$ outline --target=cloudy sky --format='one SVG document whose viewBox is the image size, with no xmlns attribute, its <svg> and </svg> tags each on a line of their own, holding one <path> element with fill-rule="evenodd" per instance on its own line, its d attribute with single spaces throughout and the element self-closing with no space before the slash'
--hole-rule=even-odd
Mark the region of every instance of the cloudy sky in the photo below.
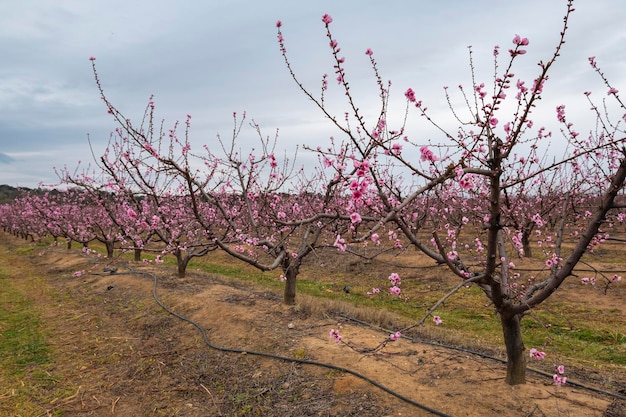
<svg viewBox="0 0 626 417">
<path fill-rule="evenodd" d="M 530 46 L 517 71 L 531 83 L 539 60 L 549 58 L 559 36 L 566 3 L 561 0 L 527 0 L 514 2 L 498 0 L 396 1 L 343 0 L 292 1 L 286 0 L 182 0 L 178 1 L 152 0 L 27 0 L 0 2 L 0 184 L 31 187 L 58 182 L 53 167 L 75 167 L 80 159 L 86 163 L 92 158 L 87 139 L 89 133 L 96 154 L 102 153 L 115 126 L 99 99 L 88 58 L 93 55 L 108 98 L 129 118 L 140 118 L 149 96 L 154 93 L 158 117 L 172 123 L 191 113 L 193 146 L 215 144 L 216 133 L 227 136 L 232 128 L 232 113 L 245 111 L 270 134 L 279 127 L 281 144 L 287 148 L 304 143 L 327 143 L 329 136 L 338 134 L 297 88 L 285 68 L 276 41 L 276 21 L 280 18 L 291 61 L 303 82 L 317 92 L 322 74 L 333 71 L 321 16 L 326 12 L 334 17 L 332 28 L 346 58 L 346 67 L 361 107 L 374 115 L 377 91 L 365 50 L 372 47 L 384 80 L 392 80 L 396 99 L 402 101 L 402 93 L 409 87 L 435 111 L 446 109 L 442 86 L 470 85 L 467 45 L 473 47 L 479 77 L 488 84 L 493 65 L 491 51 L 495 44 L 507 50 L 515 33 L 530 38 Z M 606 96 L 606 89 L 586 62 L 593 54 L 617 88 L 626 89 L 626 8 L 621 0 L 578 0 L 562 55 L 553 72 L 543 105 L 552 121 L 556 104 L 566 104 L 569 116 L 586 113 L 583 91 L 592 90 L 598 98 Z M 435 135 L 416 126 L 413 137 Z M 345 108 L 337 95 L 337 109 Z M 241 138 L 254 135 L 250 129 Z"/>
</svg>

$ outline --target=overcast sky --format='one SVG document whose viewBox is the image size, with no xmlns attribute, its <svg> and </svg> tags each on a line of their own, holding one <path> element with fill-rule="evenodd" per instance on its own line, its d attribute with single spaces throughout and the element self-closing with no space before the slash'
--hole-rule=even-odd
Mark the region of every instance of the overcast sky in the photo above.
<svg viewBox="0 0 626 417">
<path fill-rule="evenodd" d="M 89 59 L 93 55 L 107 96 L 127 117 L 140 118 L 149 96 L 154 93 L 158 116 L 169 124 L 191 113 L 193 145 L 214 144 L 216 133 L 227 137 L 232 127 L 232 113 L 246 111 L 269 135 L 278 127 L 285 148 L 304 143 L 327 143 L 329 136 L 338 134 L 291 81 L 277 47 L 275 22 L 280 18 L 292 64 L 305 84 L 318 92 L 322 74 L 333 71 L 321 16 L 328 12 L 334 19 L 332 27 L 346 57 L 346 69 L 363 109 L 375 108 L 377 90 L 364 50 L 372 48 L 383 78 L 392 81 L 395 97 L 402 102 L 402 93 L 409 87 L 434 110 L 445 109 L 442 86 L 470 85 L 467 45 L 472 45 L 480 80 L 489 83 L 493 67 L 491 51 L 495 44 L 507 51 L 516 32 L 530 39 L 529 51 L 520 62 L 519 74 L 527 74 L 527 84 L 532 81 L 538 60 L 549 58 L 559 36 L 566 2 L 559 0 L 504 1 L 500 0 L 395 1 L 337 0 L 296 1 L 192 0 L 167 1 L 163 0 L 25 0 L 0 2 L 0 184 L 31 187 L 58 182 L 52 167 L 75 167 L 79 160 L 88 162 L 92 158 L 86 136 L 90 135 L 96 154 L 102 153 L 115 126 L 98 96 Z M 586 111 L 583 91 L 592 90 L 599 100 L 607 91 L 588 65 L 587 58 L 593 54 L 617 88 L 626 89 L 626 6 L 622 0 L 578 0 L 565 47 L 546 88 L 545 111 L 551 121 L 557 104 L 566 104 L 569 117 Z M 411 134 L 414 139 L 421 134 L 419 128 Z M 254 134 L 248 129 L 241 140 Z"/>
</svg>

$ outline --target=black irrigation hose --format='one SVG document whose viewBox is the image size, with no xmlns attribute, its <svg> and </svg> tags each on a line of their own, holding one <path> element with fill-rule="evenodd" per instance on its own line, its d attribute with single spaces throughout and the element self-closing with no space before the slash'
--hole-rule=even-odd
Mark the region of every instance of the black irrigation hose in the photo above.
<svg viewBox="0 0 626 417">
<path fill-rule="evenodd" d="M 238 353 L 259 356 L 289 362 L 315 366 L 335 370 L 352 375 L 369 383 L 395 397 L 409 404 L 431 413 L 431 414 L 442 417 L 452 417 L 452 416 L 424 405 L 400 394 L 372 379 L 355 371 L 343 367 L 325 363 L 301 359 L 292 358 L 263 352 L 259 352 L 235 348 L 230 348 L 213 345 L 209 339 L 205 329 L 198 323 L 184 316 L 173 311 L 163 304 L 157 294 L 157 289 L 158 279 L 156 275 L 149 272 L 139 271 L 135 271 L 132 273 L 150 275 L 153 279 L 153 298 L 160 307 L 168 313 L 196 327 L 201 334 L 206 345 L 210 348 L 223 352 Z"/>
<path fill-rule="evenodd" d="M 413 342 L 417 342 L 433 346 L 440 347 L 450 350 L 454 350 L 482 357 L 488 359 L 503 363 L 506 363 L 506 360 L 480 352 L 438 342 L 433 342 L 417 338 L 413 338 L 406 336 L 401 337 Z M 575 386 L 583 389 L 622 400 L 626 400 L 626 396 L 583 384 L 578 382 L 572 381 L 568 377 L 567 384 L 570 385 Z M 386 329 L 341 313 L 339 316 L 359 324 L 365 326 L 393 334 L 393 330 Z M 527 370 L 537 374 L 551 378 L 554 375 L 538 369 L 528 367 Z"/>
</svg>

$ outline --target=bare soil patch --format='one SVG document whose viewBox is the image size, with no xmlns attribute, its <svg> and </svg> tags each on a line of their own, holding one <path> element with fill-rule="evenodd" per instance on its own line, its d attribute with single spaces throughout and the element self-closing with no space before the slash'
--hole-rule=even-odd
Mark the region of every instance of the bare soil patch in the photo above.
<svg viewBox="0 0 626 417">
<path fill-rule="evenodd" d="M 67 394 L 40 404 L 42 415 L 91 416 L 428 416 L 432 414 L 387 393 L 361 379 L 336 370 L 247 354 L 216 350 L 207 346 L 196 328 L 163 310 L 152 297 L 153 276 L 141 272 L 157 274 L 157 294 L 168 308 L 194 321 L 204 328 L 211 343 L 221 347 L 261 352 L 330 364 L 351 369 L 414 401 L 452 416 L 623 416 L 626 409 L 622 401 L 568 384 L 557 388 L 548 377 L 530 373 L 527 385 L 511 387 L 504 384 L 504 364 L 471 354 L 407 340 L 390 343 L 377 353 L 360 353 L 344 344 L 338 344 L 328 338 L 330 329 L 337 329 L 355 348 L 372 348 L 385 338 L 386 334 L 331 314 L 311 315 L 301 308 L 282 305 L 280 295 L 264 289 L 194 273 L 183 279 L 176 278 L 173 271 L 118 261 L 116 274 L 104 273 L 105 264 L 78 252 L 44 248 L 21 256 L 25 265 L 14 278 L 22 290 L 35 300 L 47 331 L 54 361 L 50 370 Z M 11 387 L 0 381 L 0 411 L 9 415 L 22 415 L 12 406 Z M 47 290 L 30 286 L 27 271 L 43 276 Z M 4 235 L 2 250 L 8 253 L 25 244 Z M 593 375 L 586 381 L 584 371 L 576 375 L 580 382 L 593 383 Z M 79 277 L 72 276 L 76 270 L 90 271 Z M 626 388 L 623 375 L 617 385 Z"/>
</svg>

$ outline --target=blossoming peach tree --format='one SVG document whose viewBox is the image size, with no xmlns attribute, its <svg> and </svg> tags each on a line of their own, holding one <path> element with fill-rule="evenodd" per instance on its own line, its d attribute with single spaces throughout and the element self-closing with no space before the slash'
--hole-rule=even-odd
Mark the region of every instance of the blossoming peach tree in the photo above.
<svg viewBox="0 0 626 417">
<path fill-rule="evenodd" d="M 334 64 L 334 76 L 323 75 L 321 93 L 315 95 L 298 76 L 288 56 L 282 21 L 277 22 L 278 41 L 287 69 L 299 88 L 341 134 L 341 146 L 314 149 L 329 166 L 334 168 L 352 193 L 355 211 L 372 206 L 365 200 L 375 197 L 378 207 L 378 221 L 361 234 L 342 243 L 350 246 L 377 237 L 378 228 L 391 223 L 412 245 L 459 277 L 457 289 L 467 285 L 476 285 L 482 290 L 499 316 L 507 355 L 507 383 L 512 385 L 525 383 L 526 358 L 542 359 L 546 354 L 535 348 L 525 355 L 520 323 L 525 314 L 549 298 L 573 272 L 584 253 L 603 240 L 602 224 L 620 205 L 615 202 L 626 177 L 626 151 L 623 125 L 626 109 L 616 88 L 610 84 L 594 59 L 590 59 L 593 69 L 600 75 L 620 115 L 614 120 L 608 120 L 608 109 L 600 110 L 591 99 L 591 93 L 585 91 L 597 119 L 596 127 L 583 135 L 570 121 L 562 104 L 556 108 L 555 121 L 561 125 L 560 134 L 554 134 L 545 126 L 537 126 L 539 101 L 547 92 L 548 76 L 563 50 L 569 20 L 574 8 L 571 0 L 567 4 L 560 37 L 550 58 L 539 62 L 536 75 L 528 81 L 515 73 L 516 63 L 524 59 L 530 40 L 515 34 L 510 48 L 493 47 L 494 74 L 491 82 L 486 84 L 478 80 L 471 48 L 470 61 L 472 84 L 469 89 L 459 85 L 457 94 L 444 87 L 445 100 L 458 127 L 450 129 L 431 115 L 425 102 L 418 98 L 419 89 L 405 88 L 406 105 L 400 127 L 389 126 L 390 83 L 383 83 L 371 48 L 365 51 L 375 77 L 380 106 L 373 120 L 368 120 L 354 98 L 345 65 L 346 59 L 331 29 L 333 20 L 327 13 L 322 18 Z M 516 270 L 514 261 L 529 254 L 531 238 L 542 242 L 541 251 L 545 261 L 545 269 L 532 275 Z M 420 138 L 418 133 L 409 135 L 407 121 L 414 112 L 424 122 L 440 133 L 440 140 Z M 332 84 L 337 84 L 340 95 L 345 96 L 347 109 L 338 117 L 329 105 L 327 96 Z M 581 208 L 574 206 L 592 193 L 594 203 L 579 216 L 571 216 Z M 567 382 L 562 365 L 556 363 L 554 380 L 557 385 Z M 359 171 L 346 172 L 343 161 L 348 154 Z M 563 151 L 559 156 L 547 154 L 548 144 Z M 569 233 L 574 240 L 573 247 L 562 245 Z M 462 108 L 453 105 L 455 93 L 461 98 Z M 338 341 L 342 338 L 334 329 L 329 336 Z M 388 340 L 398 339 L 398 333 L 393 333 Z M 394 277 L 394 287 L 398 287 L 399 277 Z"/>
<path fill-rule="evenodd" d="M 284 303 L 294 305 L 296 297 L 296 280 L 303 262 L 307 257 L 314 258 L 319 248 L 341 245 L 341 233 L 353 229 L 355 224 L 369 219 L 366 215 L 359 215 L 341 193 L 341 179 L 326 173 L 323 167 L 308 173 L 296 166 L 295 157 L 279 156 L 276 145 L 279 136 L 264 136 L 259 125 L 253 121 L 249 124 L 253 131 L 254 147 L 246 149 L 240 136 L 247 123 L 246 115 L 232 114 L 234 124 L 232 137 L 226 138 L 219 136 L 200 147 L 193 146 L 190 138 L 191 116 L 187 116 L 182 135 L 177 121 L 169 130 L 155 126 L 155 104 L 152 97 L 146 107 L 143 119 L 135 122 L 125 117 L 105 94 L 92 57 L 92 66 L 101 97 L 117 125 L 111 137 L 109 146 L 98 162 L 113 185 L 129 196 L 139 194 L 152 201 L 152 205 L 159 218 L 154 233 L 167 243 L 168 251 L 176 255 L 181 269 L 180 252 L 184 249 L 189 256 L 217 249 L 262 271 L 281 270 L 280 278 L 285 282 Z M 359 168 L 349 168 L 354 173 Z"/>
</svg>

